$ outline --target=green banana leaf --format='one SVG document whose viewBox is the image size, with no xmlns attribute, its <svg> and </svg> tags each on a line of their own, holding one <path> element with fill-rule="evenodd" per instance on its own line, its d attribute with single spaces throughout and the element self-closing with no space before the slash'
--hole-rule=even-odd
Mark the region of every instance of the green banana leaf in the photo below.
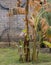
<svg viewBox="0 0 51 65">
<path fill-rule="evenodd" d="M 51 29 L 50 27 L 47 31 L 47 36 L 50 37 L 51 37 Z"/>
<path fill-rule="evenodd" d="M 50 49 L 51 47 L 51 43 L 47 41 L 43 41 L 43 43 L 49 47 Z"/>
</svg>

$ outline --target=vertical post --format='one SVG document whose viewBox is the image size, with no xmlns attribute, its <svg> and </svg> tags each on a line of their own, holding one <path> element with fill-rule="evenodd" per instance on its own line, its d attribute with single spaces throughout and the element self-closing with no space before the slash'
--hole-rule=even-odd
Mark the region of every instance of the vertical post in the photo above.
<svg viewBox="0 0 51 65">
<path fill-rule="evenodd" d="M 10 37 L 8 32 L 7 34 L 9 45 L 10 48 Z"/>
<path fill-rule="evenodd" d="M 10 18 L 9 16 L 9 20 L 7 24 L 8 24 L 9 28 L 7 32 L 7 34 L 9 46 L 9 48 L 11 43 L 9 42 L 11 42 L 10 37 L 10 27 L 11 29 L 10 24 L 11 24 L 10 21 L 11 23 Z"/>
<path fill-rule="evenodd" d="M 24 42 L 24 49 L 25 57 L 25 61 L 28 62 L 30 61 L 30 55 L 29 42 L 29 33 L 28 20 L 28 12 L 29 0 L 27 0 L 26 3 L 26 13 L 25 17 L 26 21 L 25 26 L 26 24 L 26 34 Z"/>
</svg>

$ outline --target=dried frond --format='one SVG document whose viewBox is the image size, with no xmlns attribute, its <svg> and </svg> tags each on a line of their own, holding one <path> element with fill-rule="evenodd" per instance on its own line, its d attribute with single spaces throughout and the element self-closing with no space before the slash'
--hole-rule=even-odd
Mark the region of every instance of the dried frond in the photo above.
<svg viewBox="0 0 51 65">
<path fill-rule="evenodd" d="M 41 4 L 39 2 L 35 1 L 34 2 L 34 11 L 35 11 L 39 12 L 41 8 Z"/>
<path fill-rule="evenodd" d="M 7 16 L 11 16 L 19 14 L 26 14 L 25 8 L 18 7 L 16 8 L 10 9 L 7 15 Z"/>
<path fill-rule="evenodd" d="M 45 18 L 42 18 L 40 22 L 41 22 L 41 25 L 42 29 L 44 32 L 47 31 L 48 27 L 49 29 L 49 24 L 48 26 L 47 22 Z"/>
</svg>

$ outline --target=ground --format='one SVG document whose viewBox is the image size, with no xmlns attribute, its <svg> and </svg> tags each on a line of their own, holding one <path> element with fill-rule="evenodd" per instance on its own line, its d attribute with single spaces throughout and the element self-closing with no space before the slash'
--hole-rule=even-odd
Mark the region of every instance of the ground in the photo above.
<svg viewBox="0 0 51 65">
<path fill-rule="evenodd" d="M 36 63 L 31 62 L 29 63 L 23 63 L 19 62 L 19 54 L 17 50 L 17 48 L 0 48 L 0 65 L 51 65 L 51 54 L 46 53 L 44 54 L 45 53 L 40 53 L 39 56 L 38 62 Z"/>
</svg>

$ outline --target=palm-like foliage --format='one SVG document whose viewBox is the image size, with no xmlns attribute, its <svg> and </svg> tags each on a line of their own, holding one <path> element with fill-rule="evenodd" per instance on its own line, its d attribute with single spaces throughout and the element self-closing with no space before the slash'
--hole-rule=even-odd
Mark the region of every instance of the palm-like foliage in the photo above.
<svg viewBox="0 0 51 65">
<path fill-rule="evenodd" d="M 35 34 L 34 40 L 36 40 L 37 37 L 36 37 L 38 33 L 38 36 L 39 36 L 39 43 L 41 43 L 41 35 L 42 35 L 42 33 L 41 30 L 38 30 L 38 24 L 40 23 L 40 21 L 42 19 L 42 15 L 48 11 L 46 9 L 43 9 L 43 12 L 41 8 L 40 12 L 38 12 L 38 14 L 36 15 L 36 17 L 34 17 L 31 14 L 32 19 L 34 23 L 34 29 L 35 29 L 34 31 L 36 31 L 36 34 Z M 38 42 L 34 41 L 34 47 L 33 47 L 33 59 L 35 61 L 37 60 L 37 51 L 36 51 L 36 44 Z M 47 25 L 47 22 L 46 22 Z M 44 6 L 45 7 L 45 6 Z M 43 7 L 42 8 L 43 8 Z M 35 33 L 35 32 L 34 32 Z"/>
<path fill-rule="evenodd" d="M 47 36 L 51 38 L 51 29 L 50 27 L 47 31 Z"/>
</svg>

